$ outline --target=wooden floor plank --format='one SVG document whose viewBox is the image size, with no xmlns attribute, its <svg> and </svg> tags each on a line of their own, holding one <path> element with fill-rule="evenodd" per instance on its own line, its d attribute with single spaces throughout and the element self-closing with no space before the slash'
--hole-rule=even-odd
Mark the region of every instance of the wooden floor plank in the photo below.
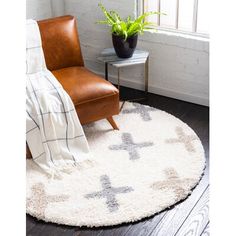
<svg viewBox="0 0 236 236">
<path fill-rule="evenodd" d="M 204 229 L 208 223 L 209 219 L 209 186 L 207 189 L 196 205 L 193 209 L 191 213 L 181 227 L 176 234 L 176 236 L 200 236 Z"/>
<path fill-rule="evenodd" d="M 41 235 L 48 236 L 59 236 L 61 235 L 66 236 L 70 236 L 73 234 L 75 227 L 71 227 L 63 225 L 54 224 L 52 223 L 48 223 L 41 221 L 36 221 L 35 223 L 35 227 L 31 227 L 33 228 L 27 230 L 27 236 Z M 27 223 L 33 219 L 35 222 L 35 220 L 33 217 L 29 216 L 27 216 Z"/>
<path fill-rule="evenodd" d="M 58 227 L 54 224 L 51 224 L 47 225 L 47 227 L 45 227 L 41 230 L 40 234 L 44 236 L 54 236 L 65 235 L 65 236 L 69 235 L 70 232 L 67 229 L 66 232 L 63 228 L 63 227 L 58 228 L 60 227 Z"/>
<path fill-rule="evenodd" d="M 26 233 L 27 233 L 37 224 L 37 220 L 36 222 L 35 218 L 31 217 L 32 216 L 27 215 L 26 222 Z"/>
<path fill-rule="evenodd" d="M 152 217 L 148 220 L 144 220 L 140 222 L 135 224 L 136 223 L 132 224 L 132 225 L 126 233 L 125 236 L 145 236 L 149 234 L 159 223 L 165 215 L 167 212 L 165 211 Z"/>
<path fill-rule="evenodd" d="M 152 217 L 148 218 L 136 223 L 130 224 L 123 224 L 118 226 L 110 227 L 89 228 L 83 227 L 72 227 L 48 223 L 37 220 L 31 216 L 27 216 L 27 236 L 45 236 L 49 235 L 64 236 L 145 236 L 149 235 L 162 236 L 171 236 L 176 229 L 182 223 L 181 231 L 185 229 L 187 224 L 191 224 L 192 229 L 197 226 L 191 223 L 195 218 L 199 220 L 201 214 L 197 215 L 197 207 L 193 204 L 200 198 L 202 190 L 202 186 L 207 186 L 208 182 L 208 166 L 205 175 L 200 183 L 193 192 L 191 196 L 183 202 L 178 205 L 174 208 L 165 211 Z M 209 108 L 202 106 L 153 94 L 148 94 L 148 99 L 139 103 L 151 106 L 165 111 L 179 118 L 186 123 L 197 133 L 203 144 L 205 150 L 208 164 L 209 129 Z M 122 87 L 121 90 L 121 97 L 125 99 L 143 97 L 144 93 L 140 91 Z M 206 224 L 204 231 L 203 228 L 204 222 L 201 227 L 202 229 L 202 235 L 206 236 L 209 235 L 209 228 Z M 188 213 L 192 207 L 192 213 Z M 190 199 L 195 198 L 195 201 Z"/>
<path fill-rule="evenodd" d="M 121 225 L 108 227 L 104 228 L 102 233 L 98 236 L 124 236 L 129 229 L 129 228 L 133 226 L 130 224 L 123 224 Z"/>
<path fill-rule="evenodd" d="M 36 220 L 35 226 L 29 230 L 26 234 L 28 236 L 39 236 L 43 235 L 41 234 L 42 230 L 44 230 L 47 226 L 47 224 L 46 223 L 42 221 L 38 221 Z"/>
<path fill-rule="evenodd" d="M 100 236 L 103 231 L 103 229 L 97 228 L 81 228 L 77 227 L 77 228 L 71 236 Z"/>
</svg>

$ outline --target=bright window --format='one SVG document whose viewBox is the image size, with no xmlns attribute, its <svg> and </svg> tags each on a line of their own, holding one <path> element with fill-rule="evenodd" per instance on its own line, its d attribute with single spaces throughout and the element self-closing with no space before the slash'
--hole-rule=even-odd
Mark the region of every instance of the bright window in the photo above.
<svg viewBox="0 0 236 236">
<path fill-rule="evenodd" d="M 166 14 L 167 15 L 156 16 L 156 15 L 148 17 L 148 21 L 155 23 L 157 23 L 160 29 L 172 31 L 176 31 L 184 33 L 203 36 L 208 37 L 209 33 L 209 0 L 143 0 L 143 12 L 148 11 L 158 11 Z"/>
</svg>

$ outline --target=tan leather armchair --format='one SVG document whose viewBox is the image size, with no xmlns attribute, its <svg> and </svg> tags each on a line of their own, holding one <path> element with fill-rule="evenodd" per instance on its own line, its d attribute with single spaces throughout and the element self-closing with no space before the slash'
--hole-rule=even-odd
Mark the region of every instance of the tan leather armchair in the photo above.
<svg viewBox="0 0 236 236">
<path fill-rule="evenodd" d="M 85 68 L 78 35 L 76 18 L 72 16 L 63 16 L 39 21 L 38 22 L 42 40 L 42 45 L 47 67 L 59 81 L 70 96 L 75 106 L 81 124 L 86 124 L 97 120 L 106 118 L 114 129 L 119 129 L 111 116 L 115 115 L 119 113 L 119 90 L 109 82 Z M 29 156 L 29 151 L 27 151 L 27 156 Z"/>
<path fill-rule="evenodd" d="M 119 114 L 119 91 L 109 82 L 85 68 L 80 46 L 79 37 L 77 29 L 77 25 L 75 17 L 71 16 L 63 16 L 50 19 L 39 21 L 38 22 L 42 40 L 42 45 L 45 57 L 47 67 L 59 81 L 67 92 L 70 95 L 75 106 L 81 123 L 84 124 L 95 121 L 100 119 L 107 118 L 115 130 L 117 127 L 111 116 Z"/>
</svg>

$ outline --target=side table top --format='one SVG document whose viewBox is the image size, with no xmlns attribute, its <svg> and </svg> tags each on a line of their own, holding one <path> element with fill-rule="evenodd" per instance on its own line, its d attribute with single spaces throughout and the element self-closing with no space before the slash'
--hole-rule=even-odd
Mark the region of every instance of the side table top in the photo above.
<svg viewBox="0 0 236 236">
<path fill-rule="evenodd" d="M 122 67 L 137 64 L 141 64 L 145 63 L 149 55 L 149 52 L 141 50 L 136 49 L 134 52 L 133 56 L 130 58 L 118 58 L 116 54 L 114 48 L 107 48 L 102 51 L 100 56 L 97 59 L 102 62 L 107 63 L 115 67 Z"/>
</svg>

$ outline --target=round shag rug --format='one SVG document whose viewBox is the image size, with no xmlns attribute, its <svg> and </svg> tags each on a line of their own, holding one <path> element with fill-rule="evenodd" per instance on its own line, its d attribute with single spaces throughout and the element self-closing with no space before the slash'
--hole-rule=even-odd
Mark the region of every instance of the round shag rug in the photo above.
<svg viewBox="0 0 236 236">
<path fill-rule="evenodd" d="M 90 160 L 81 162 L 77 170 L 65 175 L 62 179 L 49 179 L 31 160 L 27 160 L 27 213 L 42 220 L 62 224 L 74 226 L 85 226 L 92 227 L 114 225 L 126 222 L 133 222 L 157 213 L 187 197 L 199 181 L 203 173 L 205 162 L 204 150 L 200 140 L 190 127 L 175 117 L 163 111 L 136 103 L 130 103 L 126 102 L 121 113 L 114 118 L 120 129 L 119 131 L 114 131 L 105 119 L 83 127 L 94 157 Z"/>
</svg>

